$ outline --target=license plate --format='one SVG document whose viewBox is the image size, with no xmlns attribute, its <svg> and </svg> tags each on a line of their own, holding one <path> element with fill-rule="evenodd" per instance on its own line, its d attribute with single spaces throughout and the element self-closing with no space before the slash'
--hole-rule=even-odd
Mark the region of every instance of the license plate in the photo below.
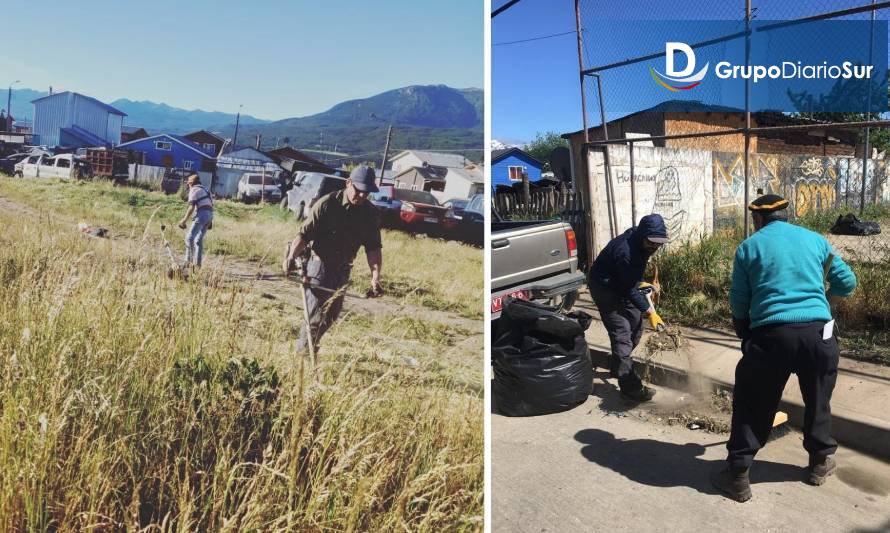
<svg viewBox="0 0 890 533">
<path fill-rule="evenodd" d="M 437 223 L 438 221 L 438 219 L 434 217 L 425 217 L 424 220 L 425 222 L 432 223 Z"/>
<path fill-rule="evenodd" d="M 519 290 L 510 293 L 498 296 L 493 296 L 491 303 L 491 313 L 497 313 L 501 311 L 503 304 L 503 300 L 508 297 L 512 297 L 518 299 L 529 300 L 530 294 L 528 290 Z"/>
</svg>

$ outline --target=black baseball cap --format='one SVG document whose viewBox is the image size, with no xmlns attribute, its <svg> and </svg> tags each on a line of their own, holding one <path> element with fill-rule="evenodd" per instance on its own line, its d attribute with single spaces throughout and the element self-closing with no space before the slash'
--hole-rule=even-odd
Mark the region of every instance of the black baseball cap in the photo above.
<svg viewBox="0 0 890 533">
<path fill-rule="evenodd" d="M 362 165 L 353 169 L 350 174 L 349 178 L 357 190 L 370 193 L 377 192 L 379 190 L 376 184 L 376 176 L 374 170 L 367 166 Z"/>
</svg>

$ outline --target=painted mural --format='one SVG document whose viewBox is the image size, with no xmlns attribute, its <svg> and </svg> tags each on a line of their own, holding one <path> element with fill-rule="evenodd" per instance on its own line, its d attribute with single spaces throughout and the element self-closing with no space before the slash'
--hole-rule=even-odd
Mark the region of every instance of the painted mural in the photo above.
<svg viewBox="0 0 890 533">
<path fill-rule="evenodd" d="M 711 173 L 711 152 L 695 150 L 645 147 L 635 147 L 634 152 L 634 171 L 635 207 L 631 201 L 629 148 L 622 146 L 610 147 L 610 158 L 618 224 L 615 233 L 620 233 L 639 222 L 640 217 L 656 212 L 665 219 L 672 241 L 679 243 L 711 232 L 713 220 L 713 179 Z M 597 250 L 602 248 L 610 240 L 610 230 L 606 189 L 606 181 L 602 153 L 593 150 L 590 154 L 591 182 L 595 198 L 593 207 Z M 636 211 L 636 221 L 632 216 Z"/>
<path fill-rule="evenodd" d="M 609 148 L 619 233 L 636 223 L 631 217 L 634 206 L 637 219 L 649 213 L 659 213 L 665 218 L 673 241 L 680 242 L 711 232 L 716 228 L 738 226 L 744 216 L 744 161 L 742 154 L 668 148 L 638 147 L 634 149 L 634 178 L 636 205 L 631 206 L 629 150 L 626 146 L 614 146 Z M 799 217 L 845 205 L 857 210 L 862 194 L 862 160 L 856 158 L 774 154 L 751 154 L 749 162 L 751 177 L 749 196 L 751 200 L 762 194 L 778 194 L 790 200 L 790 216 Z M 605 171 L 601 151 L 594 150 L 588 153 L 596 251 L 600 249 L 611 239 Z M 890 178 L 886 161 L 874 159 L 869 161 L 865 183 L 867 203 L 874 198 L 890 203 Z"/>
<path fill-rule="evenodd" d="M 712 158 L 714 181 L 714 226 L 719 227 L 727 227 L 735 225 L 744 217 L 745 200 L 744 189 L 744 160 L 741 153 L 712 152 Z M 786 194 L 784 181 L 780 173 L 780 156 L 769 154 L 751 154 L 749 158 L 750 182 L 749 199 L 756 198 L 759 190 L 764 194 Z"/>
</svg>

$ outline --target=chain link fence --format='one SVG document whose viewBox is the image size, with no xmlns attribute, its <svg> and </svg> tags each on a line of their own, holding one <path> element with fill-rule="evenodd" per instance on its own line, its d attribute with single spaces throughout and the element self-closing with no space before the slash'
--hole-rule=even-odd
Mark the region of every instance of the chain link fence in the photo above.
<svg viewBox="0 0 890 533">
<path fill-rule="evenodd" d="M 890 151 L 890 114 L 864 105 L 861 113 L 829 113 L 822 100 L 806 95 L 791 95 L 796 112 L 752 110 L 744 80 L 737 89 L 747 92 L 743 108 L 701 103 L 718 101 L 724 86 L 712 83 L 695 87 L 697 102 L 685 97 L 665 101 L 664 93 L 641 89 L 646 73 L 639 65 L 665 56 L 665 50 L 652 49 L 651 43 L 677 40 L 670 21 L 701 21 L 689 31 L 700 65 L 733 52 L 731 42 L 748 39 L 746 30 L 757 21 L 772 29 L 770 45 L 778 49 L 795 45 L 785 28 L 823 21 L 869 21 L 831 45 L 838 53 L 872 57 L 875 31 L 886 32 L 890 3 L 847 0 L 785 1 L 667 2 L 640 0 L 620 4 L 583 0 L 577 2 L 584 130 L 564 135 L 572 146 L 575 192 L 589 213 L 585 262 L 589 263 L 608 242 L 650 212 L 662 214 L 675 243 L 657 257 L 670 313 L 692 324 L 728 325 L 728 291 L 734 249 L 751 231 L 747 204 L 761 194 L 776 193 L 790 200 L 790 221 L 824 234 L 840 256 L 852 266 L 859 279 L 859 290 L 835 309 L 842 333 L 850 337 L 847 354 L 890 364 L 890 236 L 886 232 L 867 236 L 835 235 L 830 230 L 841 215 L 852 214 L 890 228 L 890 168 L 884 155 Z M 854 95 L 872 101 L 870 80 L 865 92 Z"/>
</svg>

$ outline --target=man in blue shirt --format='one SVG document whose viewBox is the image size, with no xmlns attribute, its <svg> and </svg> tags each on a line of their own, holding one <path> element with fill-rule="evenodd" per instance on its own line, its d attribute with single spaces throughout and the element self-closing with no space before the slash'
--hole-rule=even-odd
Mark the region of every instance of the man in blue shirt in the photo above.
<svg viewBox="0 0 890 533">
<path fill-rule="evenodd" d="M 642 334 L 644 313 L 655 330 L 664 322 L 639 289 L 648 260 L 668 239 L 666 226 L 661 216 L 656 213 L 642 217 L 638 226 L 629 229 L 608 243 L 598 255 L 588 274 L 588 286 L 608 333 L 612 351 L 611 372 L 613 377 L 617 377 L 622 396 L 635 401 L 649 401 L 654 395 L 654 390 L 644 385 L 633 369 L 632 352 L 638 344 Z"/>
<path fill-rule="evenodd" d="M 741 503 L 751 498 L 748 472 L 758 450 L 766 444 L 783 390 L 791 373 L 797 375 L 805 407 L 803 444 L 809 455 L 807 481 L 820 486 L 837 468 L 832 456 L 838 445 L 830 434 L 830 399 L 836 381 L 839 355 L 828 298 L 848 296 L 856 287 L 856 277 L 847 264 L 833 253 L 831 246 L 823 236 L 787 222 L 788 201 L 779 196 L 771 194 L 759 197 L 749 206 L 756 231 L 738 247 L 735 256 L 730 293 L 730 304 L 736 333 L 742 340 L 742 357 L 736 367 L 731 434 L 728 445 L 728 467 L 712 476 L 712 483 L 725 495 Z M 826 277 L 831 287 L 825 290 Z"/>
</svg>

